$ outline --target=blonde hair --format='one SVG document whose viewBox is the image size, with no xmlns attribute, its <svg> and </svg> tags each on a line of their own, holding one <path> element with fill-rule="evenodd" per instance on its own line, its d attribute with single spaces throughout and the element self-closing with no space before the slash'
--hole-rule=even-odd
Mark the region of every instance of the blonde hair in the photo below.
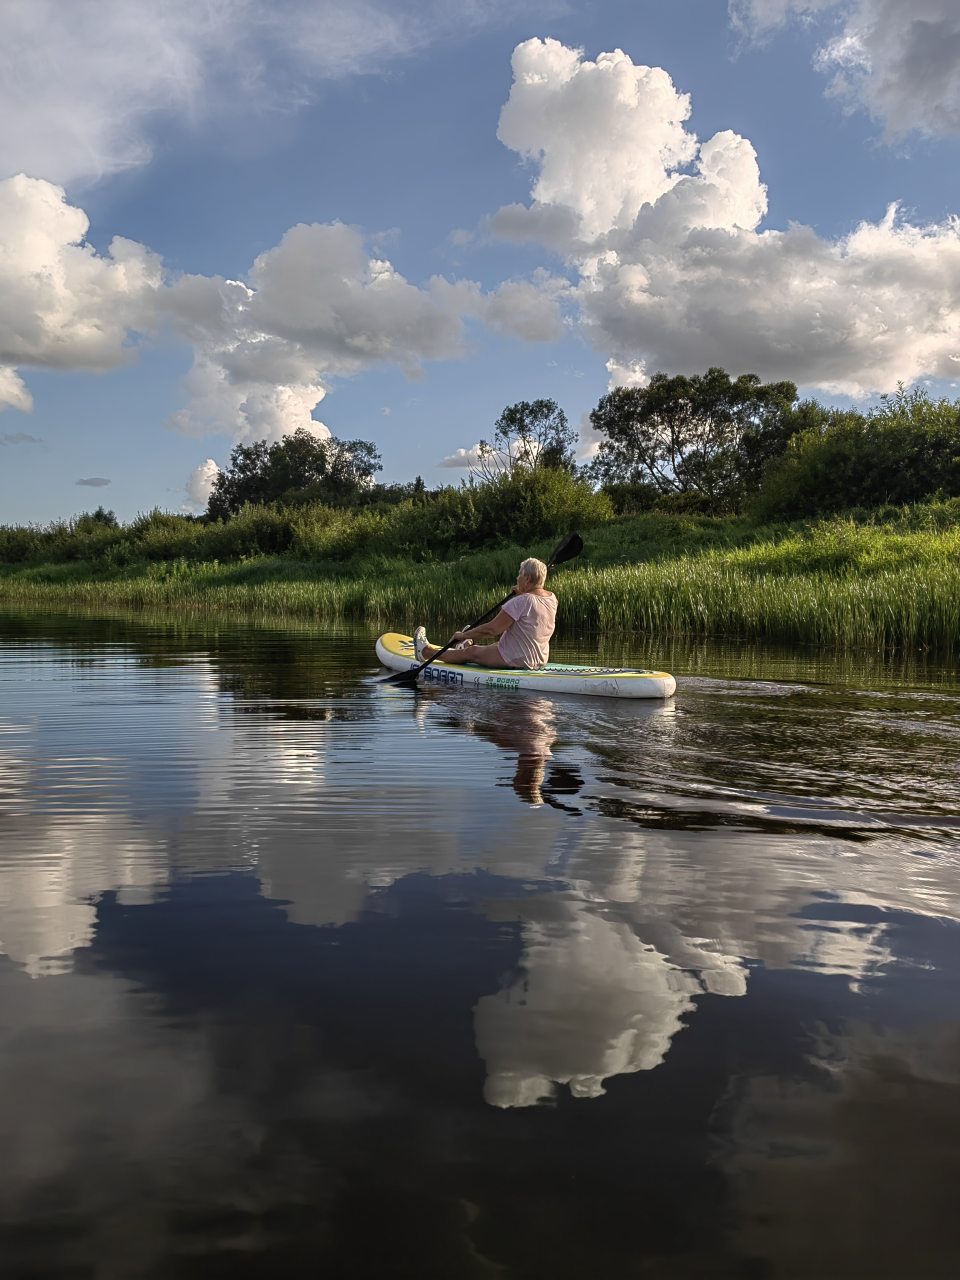
<svg viewBox="0 0 960 1280">
<path fill-rule="evenodd" d="M 542 587 L 547 577 L 547 567 L 544 562 L 536 558 L 531 557 L 523 561 L 519 570 L 519 576 L 529 582 L 534 587 Z"/>
</svg>

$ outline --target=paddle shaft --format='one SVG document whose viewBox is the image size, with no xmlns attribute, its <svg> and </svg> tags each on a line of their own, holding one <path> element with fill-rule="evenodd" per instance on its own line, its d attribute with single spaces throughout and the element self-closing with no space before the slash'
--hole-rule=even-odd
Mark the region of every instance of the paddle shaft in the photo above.
<svg viewBox="0 0 960 1280">
<path fill-rule="evenodd" d="M 479 626 L 494 615 L 511 599 L 515 596 L 516 593 L 514 589 L 500 602 L 462 630 L 469 630 Z M 428 665 L 440 657 L 452 647 L 457 641 L 454 636 L 435 654 L 424 662 L 415 672 L 409 674 L 414 678 Z"/>
</svg>

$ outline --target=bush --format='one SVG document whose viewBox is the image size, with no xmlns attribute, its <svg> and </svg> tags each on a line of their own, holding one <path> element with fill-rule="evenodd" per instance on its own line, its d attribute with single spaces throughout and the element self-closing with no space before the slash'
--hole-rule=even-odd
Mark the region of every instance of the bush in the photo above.
<svg viewBox="0 0 960 1280">
<path fill-rule="evenodd" d="M 933 402 L 923 390 L 907 393 L 902 390 L 895 396 L 883 398 L 879 407 L 865 415 L 855 411 L 827 410 L 820 426 L 805 430 L 792 439 L 784 456 L 769 467 L 753 511 L 761 518 L 797 519 L 859 508 L 898 507 L 936 497 L 951 498 L 960 495 L 960 407 L 945 400 Z"/>
<path fill-rule="evenodd" d="M 210 522 L 204 529 L 199 550 L 201 559 L 238 559 L 250 556 L 281 553 L 290 550 L 294 542 L 295 532 L 292 514 L 267 506 L 246 506 L 231 520 Z"/>
<path fill-rule="evenodd" d="M 412 498 L 386 509 L 349 512 L 318 506 L 303 510 L 295 516 L 295 550 L 311 558 L 341 558 L 357 553 L 374 552 L 410 555 L 444 553 L 503 542 L 522 544 L 561 534 L 575 528 L 587 528 L 611 519 L 613 512 L 609 499 L 565 472 L 546 468 L 534 471 L 517 471 L 485 483 L 439 490 L 428 503 Z"/>
<path fill-rule="evenodd" d="M 639 481 L 635 482 L 615 482 L 604 484 L 601 490 L 609 498 L 615 515 L 634 515 L 646 513 L 655 508 L 659 492 L 655 485 L 646 482 Z"/>
<path fill-rule="evenodd" d="M 44 531 L 36 526 L 2 526 L 0 530 L 0 562 L 11 564 L 18 563 L 42 557 L 45 538 Z"/>
<path fill-rule="evenodd" d="M 588 528 L 612 519 L 613 509 L 608 496 L 593 490 L 589 484 L 560 469 L 542 468 L 534 470 L 519 470 L 473 489 L 478 531 L 467 545 L 476 546 L 499 539 L 522 544 L 541 538 L 556 536 L 576 528 Z"/>
</svg>

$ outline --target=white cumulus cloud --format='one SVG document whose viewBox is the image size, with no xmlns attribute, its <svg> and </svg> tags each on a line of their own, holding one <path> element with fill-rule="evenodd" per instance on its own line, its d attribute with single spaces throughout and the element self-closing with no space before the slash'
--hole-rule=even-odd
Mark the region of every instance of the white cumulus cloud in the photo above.
<svg viewBox="0 0 960 1280">
<path fill-rule="evenodd" d="M 211 458 L 207 458 L 192 471 L 185 486 L 186 500 L 181 510 L 186 514 L 197 513 L 204 511 L 220 471 L 219 465 Z"/>
<path fill-rule="evenodd" d="M 7 367 L 0 367 L 0 410 L 7 408 L 14 408 L 24 412 L 31 412 L 33 405 L 33 400 L 26 386 L 13 368 Z"/>
<path fill-rule="evenodd" d="M 511 441 L 506 448 L 495 448 L 488 442 L 485 449 L 480 442 L 466 448 L 459 448 L 439 462 L 437 466 L 449 469 L 468 469 L 486 477 L 512 472 L 517 465 L 527 465 L 539 456 L 542 447 L 535 439 L 529 439 L 521 446 L 515 441 Z"/>
<path fill-rule="evenodd" d="M 202 433 L 218 430 L 240 439 L 277 439 L 298 427 L 329 434 L 311 415 L 325 395 L 325 380 L 333 376 L 351 376 L 377 364 L 393 364 L 413 375 L 425 360 L 452 358 L 462 353 L 462 323 L 457 307 L 473 308 L 472 290 L 433 280 L 424 290 L 408 282 L 387 260 L 368 257 L 361 233 L 340 223 L 290 228 L 278 245 L 258 257 L 244 282 L 190 275 L 172 283 L 162 302 L 180 332 L 194 344 L 195 363 L 186 381 L 191 403 L 174 421 L 180 429 Z"/>
<path fill-rule="evenodd" d="M 422 287 L 408 281 L 386 258 L 372 254 L 360 230 L 337 223 L 295 226 L 253 263 L 243 280 L 193 274 L 171 279 L 157 256 L 144 246 L 117 236 L 103 255 L 87 243 L 88 216 L 54 184 L 20 175 L 0 182 L 0 406 L 29 411 L 33 404 L 21 372 L 30 366 L 99 372 L 134 359 L 140 336 L 169 331 L 193 347 L 193 365 L 185 380 L 186 404 L 173 418 L 172 426 L 192 434 L 220 433 L 239 441 L 274 440 L 301 427 L 325 438 L 331 433 L 314 415 L 333 378 L 354 376 L 374 366 L 391 365 L 414 377 L 427 361 L 456 358 L 465 352 L 465 320 L 477 320 L 498 331 L 533 341 L 551 341 L 564 332 L 560 304 L 570 287 L 567 281 L 539 271 L 529 280 L 509 281 L 488 294 L 473 282 L 433 278 Z"/>
<path fill-rule="evenodd" d="M 960 6 L 953 0 L 859 0 L 845 15 L 843 32 L 824 47 L 818 60 L 822 68 L 836 70 L 830 91 L 851 106 L 865 108 L 874 118 L 882 122 L 889 137 L 901 137 L 914 131 L 933 136 L 957 136 L 960 132 Z"/>
<path fill-rule="evenodd" d="M 738 30 L 760 37 L 794 19 L 807 19 L 826 10 L 835 15 L 841 29 L 818 51 L 817 67 L 833 75 L 828 90 L 850 108 L 862 108 L 882 124 L 889 138 L 902 137 L 914 131 L 931 136 L 956 136 L 960 131 L 960 5 L 952 0 L 731 0 L 730 14 Z"/>
<path fill-rule="evenodd" d="M 504 112 L 510 123 L 500 134 L 536 166 L 528 209 L 529 227 L 547 226 L 545 240 L 580 276 L 575 294 L 583 327 L 593 345 L 606 356 L 614 383 L 635 385 L 655 370 L 692 372 L 714 364 L 854 395 L 886 390 L 923 376 L 954 376 L 960 348 L 960 223 L 956 218 L 930 226 L 913 226 L 893 205 L 875 222 L 865 222 L 837 241 L 823 240 L 811 228 L 761 229 L 768 203 L 755 151 L 749 140 L 724 130 L 702 143 L 681 127 L 689 105 L 663 71 L 629 67 L 624 54 L 602 55 L 593 63 L 551 40 L 521 44 L 514 57 L 515 84 Z M 577 166 L 571 164 L 570 123 L 586 101 L 593 137 L 580 133 Z M 490 221 L 496 231 L 503 218 L 514 231 L 524 220 L 513 205 Z M 638 139 L 640 160 L 621 154 Z M 605 78 L 613 78 L 621 91 L 610 91 Z"/>
<path fill-rule="evenodd" d="M 683 126 L 690 113 L 690 97 L 677 92 L 668 74 L 661 69 L 635 65 L 622 50 L 601 54 L 593 63 L 555 39 L 531 39 L 517 46 L 512 59 L 514 82 L 499 120 L 498 137 L 505 145 L 539 167 L 531 192 L 540 218 L 549 217 L 554 206 L 578 216 L 581 234 L 588 239 L 613 227 L 629 227 L 644 204 L 656 200 L 676 182 L 676 168 L 693 157 L 697 142 Z"/>
<path fill-rule="evenodd" d="M 481 315 L 488 326 L 495 331 L 531 342 L 549 342 L 559 340 L 564 333 L 559 297 L 568 292 L 567 282 L 553 282 L 545 279 L 540 281 L 508 281 L 501 285 L 488 296 Z"/>
<path fill-rule="evenodd" d="M 478 443 L 468 448 L 457 448 L 454 453 L 443 458 L 437 465 L 442 468 L 471 470 L 477 467 L 481 460 L 480 447 Z"/>
<path fill-rule="evenodd" d="M 627 388 L 642 388 L 651 380 L 642 360 L 634 360 L 623 364 L 612 358 L 607 360 L 606 367 L 609 375 L 608 390 L 613 390 L 620 387 Z"/>
<path fill-rule="evenodd" d="M 47 182 L 19 175 L 0 182 L 0 404 L 29 410 L 30 396 L 14 368 L 26 366 L 103 371 L 130 361 L 132 333 L 152 326 L 161 275 L 160 260 L 142 245 L 116 236 L 106 255 L 100 255 L 84 241 L 89 223 L 84 211 L 67 203 L 62 189 Z"/>
<path fill-rule="evenodd" d="M 527 341 L 547 343 L 556 341 L 564 335 L 562 304 L 570 295 L 570 282 L 539 267 L 529 279 L 507 280 L 487 293 L 475 282 L 463 280 L 451 282 L 436 277 L 431 283 L 435 299 L 452 313 L 477 319 L 495 332 Z"/>
</svg>

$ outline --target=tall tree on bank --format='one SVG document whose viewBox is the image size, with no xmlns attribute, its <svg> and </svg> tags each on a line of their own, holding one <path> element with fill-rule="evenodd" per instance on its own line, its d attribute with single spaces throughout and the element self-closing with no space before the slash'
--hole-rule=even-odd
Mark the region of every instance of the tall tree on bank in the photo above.
<svg viewBox="0 0 960 1280">
<path fill-rule="evenodd" d="M 702 375 L 671 377 L 658 372 L 644 388 L 618 388 L 605 395 L 590 415 L 591 424 L 603 438 L 589 473 L 599 483 L 644 483 L 661 494 L 690 493 L 702 495 L 725 507 L 736 507 L 745 495 L 758 489 L 766 462 L 782 453 L 789 438 L 801 425 L 793 410 L 798 388 L 791 381 L 763 384 L 755 374 L 745 374 L 734 379 L 716 366 Z"/>
<path fill-rule="evenodd" d="M 577 434 L 569 425 L 565 414 L 553 399 L 539 399 L 532 402 L 521 401 L 504 409 L 495 423 L 492 443 L 482 439 L 478 445 L 479 459 L 474 471 L 483 479 L 490 480 L 518 469 L 535 470 L 542 468 L 558 469 L 573 473 L 575 469 L 574 452 Z"/>
<path fill-rule="evenodd" d="M 334 438 L 320 439 L 303 427 L 272 444 L 262 441 L 236 446 L 231 453 L 229 466 L 219 473 L 208 501 L 207 514 L 212 518 L 226 518 L 239 512 L 245 505 L 281 501 L 297 503 L 311 500 L 338 503 L 348 501 L 371 486 L 374 474 L 382 469 L 380 455 L 372 443 L 360 440 L 344 442 Z"/>
<path fill-rule="evenodd" d="M 866 412 L 850 409 L 827 408 L 807 401 L 797 411 L 806 411 L 807 424 L 793 436 L 786 451 L 767 471 L 754 510 L 763 519 L 807 518 L 858 507 L 869 509 L 887 505 L 902 506 L 932 500 L 960 497 L 960 401 L 934 400 L 923 386 L 907 390 L 901 383 L 898 393 L 881 396 L 878 404 Z"/>
</svg>

